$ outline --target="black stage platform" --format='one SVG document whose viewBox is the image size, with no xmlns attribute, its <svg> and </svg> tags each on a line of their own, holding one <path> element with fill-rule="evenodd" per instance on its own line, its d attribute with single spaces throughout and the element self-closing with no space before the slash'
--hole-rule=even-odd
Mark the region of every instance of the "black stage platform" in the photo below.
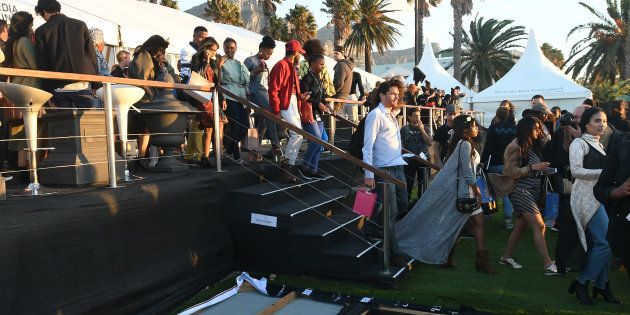
<svg viewBox="0 0 630 315">
<path fill-rule="evenodd" d="M 205 286 L 218 280 L 238 267 L 235 243 L 229 225 L 230 191 L 260 183 L 259 173 L 273 174 L 276 167 L 268 163 L 230 170 L 224 173 L 194 168 L 186 174 L 137 174 L 148 178 L 117 189 L 102 187 L 80 188 L 61 188 L 56 195 L 37 197 L 11 198 L 0 203 L 0 314 L 161 313 L 189 298 Z M 349 176 L 353 171 L 352 164 L 343 160 L 325 156 L 321 165 L 340 182 L 356 183 Z"/>
</svg>

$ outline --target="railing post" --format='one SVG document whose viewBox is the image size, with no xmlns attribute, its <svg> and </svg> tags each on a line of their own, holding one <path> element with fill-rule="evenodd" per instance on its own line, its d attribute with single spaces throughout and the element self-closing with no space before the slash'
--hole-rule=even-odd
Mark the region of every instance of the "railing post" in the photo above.
<svg viewBox="0 0 630 315">
<path fill-rule="evenodd" d="M 109 184 L 110 188 L 117 188 L 115 148 L 114 132 L 112 100 L 112 96 L 111 83 L 104 83 L 103 87 L 106 118 L 106 124 L 107 146 L 108 158 L 109 180 Z"/>
<path fill-rule="evenodd" d="M 329 114 L 330 124 L 329 143 L 334 146 L 335 144 L 336 123 L 336 120 L 334 116 Z M 334 112 L 335 105 L 334 107 L 335 103 L 333 101 L 332 104 L 332 109 Z"/>
<path fill-rule="evenodd" d="M 406 126 L 407 124 L 407 106 L 405 105 L 403 105 L 403 126 Z"/>
<path fill-rule="evenodd" d="M 393 183 L 379 182 L 378 187 L 382 192 L 382 205 L 383 225 L 382 223 L 383 231 L 383 273 L 388 274 L 390 271 L 390 238 L 391 238 L 389 226 L 390 224 L 390 214 L 391 210 L 392 202 L 395 202 L 395 197 L 391 193 L 393 189 Z"/>
<path fill-rule="evenodd" d="M 430 114 L 429 121 L 429 130 L 431 138 L 433 137 L 434 123 L 434 119 L 433 108 L 430 108 L 429 111 L 429 116 Z"/>
<path fill-rule="evenodd" d="M 360 114 L 359 120 L 363 119 L 365 116 L 365 106 L 366 105 L 362 104 L 357 105 L 359 106 L 359 116 Z"/>
<path fill-rule="evenodd" d="M 221 138 L 219 106 L 220 106 L 218 98 L 218 92 L 216 88 L 212 93 L 213 95 L 213 118 L 214 140 L 214 145 L 216 168 L 216 172 L 222 172 L 222 166 L 221 153 L 222 149 Z"/>
</svg>

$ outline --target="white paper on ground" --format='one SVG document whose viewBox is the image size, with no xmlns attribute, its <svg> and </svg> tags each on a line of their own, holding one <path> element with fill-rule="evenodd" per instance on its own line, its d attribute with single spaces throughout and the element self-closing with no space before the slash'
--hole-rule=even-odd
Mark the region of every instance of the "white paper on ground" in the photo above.
<svg viewBox="0 0 630 315">
<path fill-rule="evenodd" d="M 239 289 L 244 281 L 248 282 L 258 291 L 263 294 L 268 295 L 266 290 L 267 280 L 266 278 L 258 279 L 253 278 L 246 272 L 244 272 L 236 278 L 236 286 L 216 296 L 210 300 L 201 303 L 191 307 L 179 313 L 178 315 L 190 315 L 195 313 L 210 306 L 214 305 L 223 301 L 237 294 Z"/>
</svg>

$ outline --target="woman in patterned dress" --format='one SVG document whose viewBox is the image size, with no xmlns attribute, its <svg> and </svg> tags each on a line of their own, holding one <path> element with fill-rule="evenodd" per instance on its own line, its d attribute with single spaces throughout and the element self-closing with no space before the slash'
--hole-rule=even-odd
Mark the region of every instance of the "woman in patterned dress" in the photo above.
<svg viewBox="0 0 630 315">
<path fill-rule="evenodd" d="M 476 197 L 480 206 L 481 202 L 481 193 L 479 188 L 476 184 L 475 170 L 480 161 L 480 155 L 475 149 L 473 140 L 478 134 L 478 127 L 472 116 L 462 115 L 453 120 L 454 131 L 449 150 L 450 155 L 445 164 L 426 191 L 406 216 L 395 225 L 396 240 L 402 252 L 424 263 L 446 265 L 446 267 L 454 267 L 451 253 L 461 231 L 471 217 L 473 223 L 471 227 L 476 240 L 477 252 L 475 263 L 476 270 L 491 274 L 497 273 L 489 262 L 489 254 L 485 242 L 484 216 L 480 207 L 471 213 L 464 213 L 456 210 L 456 198 Z M 454 196 L 446 199 L 445 196 Z"/>
<path fill-rule="evenodd" d="M 516 128 L 516 138 L 507 147 L 504 154 L 504 166 L 503 175 L 509 179 L 512 188 L 509 198 L 513 206 L 513 215 L 516 219 L 515 226 L 509 238 L 505 251 L 500 259 L 500 263 L 515 269 L 523 268 L 512 257 L 515 248 L 527 226 L 532 226 L 534 242 L 539 253 L 544 261 L 544 271 L 546 275 L 557 274 L 557 268 L 549 256 L 545 239 L 545 226 L 539 206 L 546 196 L 543 187 L 543 177 L 539 176 L 539 172 L 548 168 L 550 164 L 541 160 L 544 134 L 541 121 L 534 117 L 528 116 L 519 121 Z"/>
</svg>

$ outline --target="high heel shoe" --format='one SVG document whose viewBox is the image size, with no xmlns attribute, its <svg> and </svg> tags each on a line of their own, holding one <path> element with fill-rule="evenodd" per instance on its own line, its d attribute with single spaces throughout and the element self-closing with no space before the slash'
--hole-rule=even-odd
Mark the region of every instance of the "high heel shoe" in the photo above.
<svg viewBox="0 0 630 315">
<path fill-rule="evenodd" d="M 604 300 L 611 303 L 616 304 L 622 304 L 622 301 L 615 297 L 611 291 L 610 289 L 609 282 L 606 282 L 605 285 L 604 289 L 601 289 L 595 286 L 593 288 L 592 295 L 593 299 L 596 299 L 599 294 L 601 294 Z"/>
<path fill-rule="evenodd" d="M 571 284 L 568 290 L 569 295 L 570 294 L 574 294 L 574 292 L 576 296 L 579 301 L 586 305 L 593 305 L 593 301 L 589 298 L 588 293 L 588 289 L 589 281 L 585 281 L 587 282 L 585 284 L 581 284 L 576 278 Z"/>
</svg>

